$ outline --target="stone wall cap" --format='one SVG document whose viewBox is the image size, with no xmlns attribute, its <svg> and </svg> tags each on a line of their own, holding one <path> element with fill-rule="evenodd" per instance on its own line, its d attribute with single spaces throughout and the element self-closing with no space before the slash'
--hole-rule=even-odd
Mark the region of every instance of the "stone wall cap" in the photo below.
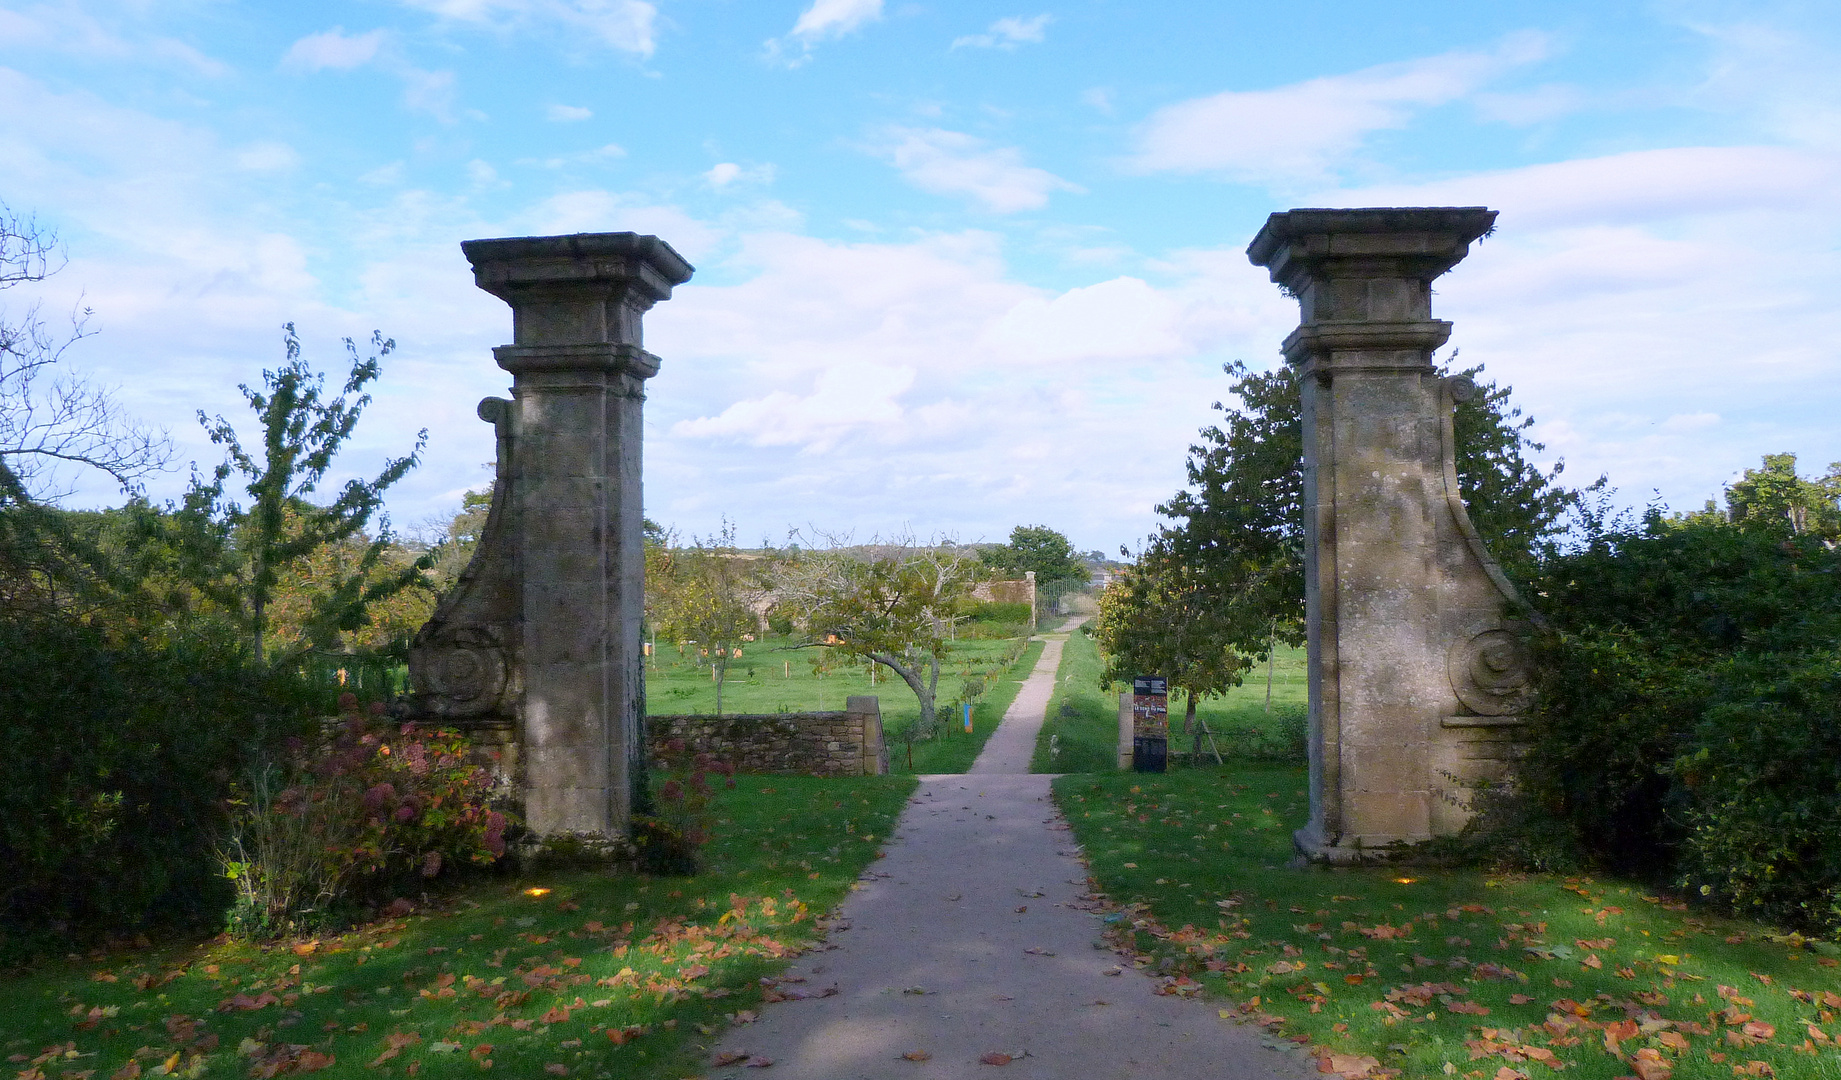
<svg viewBox="0 0 1841 1080">
<path fill-rule="evenodd" d="M 666 242 L 656 236 L 625 232 L 483 239 L 462 242 L 463 253 L 473 267 L 479 287 L 496 294 L 503 287 L 640 279 L 666 299 L 671 287 L 689 280 L 695 269 Z"/>
<path fill-rule="evenodd" d="M 1291 249 L 1302 246 L 1312 255 L 1409 254 L 1432 254 L 1450 251 L 1462 252 L 1469 243 L 1491 232 L 1498 213 L 1485 207 L 1378 207 L 1370 208 L 1301 208 L 1272 213 L 1246 250 L 1252 264 L 1272 269 L 1275 280 Z"/>
</svg>

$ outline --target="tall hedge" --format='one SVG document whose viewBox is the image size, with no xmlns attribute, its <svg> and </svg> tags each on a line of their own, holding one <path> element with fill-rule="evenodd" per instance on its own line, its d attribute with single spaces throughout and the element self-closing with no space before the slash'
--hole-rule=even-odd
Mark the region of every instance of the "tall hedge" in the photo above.
<svg viewBox="0 0 1841 1080">
<path fill-rule="evenodd" d="M 1535 639 L 1541 681 L 1535 741 L 1519 772 L 1524 797 L 1559 823 L 1577 851 L 1596 863 L 1710 898 L 1760 917 L 1821 926 L 1841 925 L 1841 690 L 1841 555 L 1817 538 L 1780 529 L 1740 528 L 1706 516 L 1682 523 L 1651 515 L 1639 525 L 1596 529 L 1578 549 L 1546 558 L 1532 584 L 1531 598 L 1547 620 Z"/>
<path fill-rule="evenodd" d="M 213 857 L 231 780 L 302 728 L 312 711 L 300 680 L 250 667 L 239 645 L 207 635 L 159 642 L 111 640 L 101 628 L 53 618 L 0 618 L 0 669 L 7 687 L 0 700 L 0 866 L 0 952 L 33 948 L 47 937 L 79 938 L 131 932 L 157 924 L 208 928 L 221 919 L 231 894 Z"/>
</svg>

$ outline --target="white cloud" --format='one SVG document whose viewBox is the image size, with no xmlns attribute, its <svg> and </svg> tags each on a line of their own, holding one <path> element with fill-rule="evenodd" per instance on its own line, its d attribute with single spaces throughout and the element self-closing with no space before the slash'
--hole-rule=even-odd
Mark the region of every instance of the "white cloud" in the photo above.
<svg viewBox="0 0 1841 1080">
<path fill-rule="evenodd" d="M 124 34 L 72 2 L 0 9 L 0 51 L 48 52 L 121 61 L 151 60 L 176 64 L 214 79 L 229 74 L 232 69 L 189 43 L 169 36 Z"/>
<path fill-rule="evenodd" d="M 300 38 L 292 44 L 282 58 L 281 64 L 284 69 L 310 72 L 328 69 L 349 70 L 369 63 L 376 59 L 386 40 L 387 31 L 379 29 L 356 35 L 347 35 L 342 27 L 336 26 L 330 30 Z"/>
<path fill-rule="evenodd" d="M 733 162 L 724 162 L 716 165 L 704 174 L 705 181 L 715 190 L 725 190 L 733 186 L 763 184 L 772 183 L 777 170 L 771 163 L 745 168 Z"/>
<path fill-rule="evenodd" d="M 1093 87 L 1081 93 L 1081 101 L 1105 115 L 1111 116 L 1115 110 L 1112 89 L 1105 87 Z"/>
<path fill-rule="evenodd" d="M 591 118 L 594 114 L 590 108 L 560 104 L 552 104 L 546 107 L 545 114 L 547 119 L 553 122 L 575 122 L 584 121 Z"/>
<path fill-rule="evenodd" d="M 881 17 L 883 4 L 881 0 L 815 0 L 799 17 L 788 35 L 809 44 L 846 35 Z"/>
<path fill-rule="evenodd" d="M 389 32 L 379 29 L 356 35 L 347 35 L 342 27 L 306 36 L 295 41 L 283 56 L 280 65 L 283 70 L 306 73 L 328 70 L 349 71 L 372 64 L 403 82 L 403 105 L 411 111 L 426 113 L 445 123 L 453 120 L 456 80 L 454 72 L 425 70 L 408 61 Z"/>
<path fill-rule="evenodd" d="M 808 454 L 828 453 L 850 432 L 885 430 L 904 421 L 905 410 L 897 399 L 916 383 L 915 369 L 867 364 L 828 368 L 814 379 L 812 392 L 802 396 L 778 389 L 761 398 L 736 402 L 715 416 L 682 420 L 672 426 L 672 435 L 689 439 L 726 438 L 757 446 L 793 446 Z"/>
<path fill-rule="evenodd" d="M 1380 65 L 1349 74 L 1318 78 L 1270 90 L 1225 92 L 1168 106 L 1156 111 L 1138 133 L 1136 150 L 1128 162 L 1135 170 L 1218 174 L 1237 181 L 1284 184 L 1324 180 L 1353 155 L 1372 132 L 1407 126 L 1416 111 L 1460 100 L 1503 73 L 1544 57 L 1546 40 L 1535 34 L 1516 34 L 1491 52 L 1455 52 L 1424 59 Z"/>
<path fill-rule="evenodd" d="M 431 71 L 405 65 L 396 72 L 404 84 L 403 97 L 404 105 L 412 111 L 424 112 L 444 122 L 452 122 L 454 100 L 456 92 L 456 77 L 453 71 Z"/>
<path fill-rule="evenodd" d="M 1055 191 L 1079 192 L 1083 189 L 1045 170 L 1024 164 L 1021 151 L 1013 147 L 995 147 L 971 135 L 943 129 L 894 127 L 888 130 L 878 153 L 893 164 L 911 184 L 931 193 L 967 196 L 993 212 L 1005 213 L 1042 208 Z"/>
<path fill-rule="evenodd" d="M 786 37 L 770 39 L 764 43 L 765 57 L 772 62 L 796 68 L 810 59 L 814 46 L 825 40 L 843 37 L 880 18 L 882 14 L 883 0 L 815 0 L 801 14 Z M 795 44 L 798 51 L 793 55 L 787 55 L 787 42 Z"/>
<path fill-rule="evenodd" d="M 650 57 L 656 49 L 656 5 L 645 0 L 402 0 L 405 4 L 456 21 L 505 28 L 547 24 L 567 31 L 586 32 L 605 46 L 642 57 Z"/>
<path fill-rule="evenodd" d="M 292 169 L 300 163 L 300 156 L 292 147 L 280 142 L 267 141 L 248 145 L 235 152 L 233 159 L 239 168 L 257 172 L 274 172 Z"/>
<path fill-rule="evenodd" d="M 1013 50 L 1020 44 L 1041 42 L 1045 40 L 1046 26 L 1053 20 L 1051 15 L 1045 13 L 1026 19 L 1019 16 L 1004 17 L 995 21 L 985 33 L 958 37 L 952 43 L 951 48 L 971 47 Z"/>
<path fill-rule="evenodd" d="M 1627 501 L 1639 505 L 1655 490 L 1674 508 L 1692 508 L 1718 491 L 1732 469 L 1753 464 L 1765 453 L 1796 449 L 1824 462 L 1841 455 L 1831 419 L 1841 408 L 1841 315 L 1832 302 L 1841 285 L 1841 154 L 1781 147 L 1689 147 L 1615 155 L 1486 173 L 1424 185 L 1321 191 L 1310 196 L 1315 205 L 1487 205 L 1500 211 L 1496 232 L 1437 286 L 1434 315 L 1452 320 L 1464 362 L 1487 362 L 1489 376 L 1516 387 L 1516 400 L 1541 421 L 1534 434 L 1569 462 L 1569 477 L 1582 482 L 1605 472 Z"/>
</svg>

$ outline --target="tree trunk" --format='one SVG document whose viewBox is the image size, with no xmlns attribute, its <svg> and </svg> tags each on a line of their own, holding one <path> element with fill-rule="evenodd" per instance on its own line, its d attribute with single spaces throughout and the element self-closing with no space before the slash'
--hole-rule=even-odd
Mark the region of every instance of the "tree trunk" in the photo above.
<svg viewBox="0 0 1841 1080">
<path fill-rule="evenodd" d="M 255 660 L 258 665 L 264 663 L 264 656 L 265 604 L 264 597 L 259 594 L 252 598 L 254 629 L 254 646 Z"/>
<path fill-rule="evenodd" d="M 715 674 L 716 692 L 716 714 L 719 718 L 723 713 L 722 702 L 724 682 L 726 678 L 727 656 L 724 649 L 721 654 L 714 662 L 713 670 Z"/>
<path fill-rule="evenodd" d="M 1193 690 L 1188 690 L 1183 728 L 1183 733 L 1186 735 L 1194 731 L 1194 740 L 1191 757 L 1191 765 L 1195 764 L 1199 760 L 1202 738 L 1200 730 L 1195 722 L 1197 706 L 1197 696 Z"/>
<path fill-rule="evenodd" d="M 918 737 L 924 740 L 932 737 L 935 720 L 935 698 L 939 669 L 938 657 L 932 657 L 931 682 L 923 681 L 920 672 L 904 664 L 892 655 L 878 653 L 869 655 L 870 660 L 888 667 L 900 677 L 916 695 L 920 705 L 920 717 L 915 729 Z"/>
</svg>

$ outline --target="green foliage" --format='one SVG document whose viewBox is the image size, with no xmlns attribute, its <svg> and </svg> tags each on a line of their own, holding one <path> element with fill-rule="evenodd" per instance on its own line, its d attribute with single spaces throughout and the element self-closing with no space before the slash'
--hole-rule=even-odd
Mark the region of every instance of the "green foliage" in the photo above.
<svg viewBox="0 0 1841 1080">
<path fill-rule="evenodd" d="M 1810 533 L 1789 537 L 1782 529 L 1737 527 L 1709 518 L 1670 522 L 1653 513 L 1641 523 L 1606 524 L 1603 515 L 1587 518 L 1579 547 L 1544 559 L 1531 594 L 1548 621 L 1535 637 L 1539 695 L 1537 737 L 1519 772 L 1529 811 L 1541 810 L 1583 855 L 1621 870 L 1672 882 L 1770 918 L 1841 924 L 1831 907 L 1841 882 L 1841 849 L 1830 835 L 1841 806 L 1831 752 L 1837 741 L 1836 641 L 1841 641 L 1841 555 Z"/>
<path fill-rule="evenodd" d="M 228 420 L 197 415 L 213 443 L 225 447 L 226 459 L 207 482 L 195 476 L 186 503 L 226 523 L 231 534 L 221 556 L 235 606 L 244 612 L 258 662 L 264 659 L 271 605 L 287 571 L 315 554 L 352 541 L 360 542 L 352 565 L 336 567 L 326 579 L 314 583 L 299 615 L 299 640 L 310 647 L 333 648 L 338 633 L 363 626 L 368 606 L 421 583 L 434 559 L 426 557 L 379 574 L 392 542 L 387 527 L 366 542 L 365 530 L 382 506 L 383 493 L 416 465 L 428 433 L 422 430 L 410 455 L 388 460 L 375 480 L 350 479 L 327 506 L 310 501 L 372 398 L 362 390 L 381 375 L 381 358 L 394 350 L 394 342 L 374 333 L 371 343 L 377 354 L 361 360 L 351 339 L 344 342 L 352 366 L 337 397 L 323 398 L 324 375 L 312 371 L 300 354 L 299 342 L 291 322 L 284 331 L 286 362 L 277 370 L 263 372 L 264 390 L 238 386 L 263 430 L 260 446 L 247 450 Z M 224 501 L 225 482 L 234 474 L 244 480 L 249 506 Z"/>
<path fill-rule="evenodd" d="M 756 635 L 761 624 L 754 605 L 766 592 L 767 561 L 737 551 L 735 525 L 725 520 L 719 533 L 705 538 L 694 538 L 690 548 L 662 544 L 648 553 L 647 588 L 651 599 L 649 614 L 653 628 L 670 639 L 694 645 L 709 660 L 716 684 L 716 713 L 722 714 L 722 692 L 732 660 L 738 658 L 743 642 Z"/>
<path fill-rule="evenodd" d="M 79 938 L 158 925 L 212 927 L 231 898 L 212 857 L 230 779 L 279 750 L 282 738 L 303 732 L 315 704 L 300 681 L 285 673 L 253 667 L 236 641 L 202 634 L 174 635 L 162 641 L 113 639 L 101 629 L 60 619 L 0 619 L 0 666 L 13 682 L 0 713 L 0 738 L 13 750 L 0 758 L 0 864 L 8 868 L 0 887 L 0 924 L 11 948 L 29 948 L 46 933 Z"/>
<path fill-rule="evenodd" d="M 381 719 L 381 705 L 362 712 L 354 695 L 341 697 L 342 714 L 336 733 L 321 746 L 300 745 L 291 768 L 264 761 L 251 769 L 232 802 L 232 823 L 220 855 L 226 877 L 238 887 L 231 926 L 249 937 L 266 937 L 326 923 L 332 908 L 344 900 L 380 902 L 455 865 L 490 863 L 505 853 L 506 816 L 489 805 L 495 790 L 490 773 L 475 761 L 470 743 L 453 731 L 405 725 L 393 732 Z"/>
<path fill-rule="evenodd" d="M 1743 478 L 1728 487 L 1725 494 L 1728 520 L 1743 527 L 1794 536 L 1810 533 L 1831 542 L 1841 539 L 1841 461 L 1830 465 L 1827 475 L 1814 479 L 1800 477 L 1796 471 L 1796 454 L 1765 454 L 1761 469 L 1746 469 Z"/>
<path fill-rule="evenodd" d="M 1034 571 L 1038 589 L 1058 581 L 1083 581 L 1089 576 L 1086 564 L 1065 535 L 1045 525 L 1013 527 L 1008 544 L 988 546 L 981 551 L 981 560 L 995 571 L 1018 580 L 1027 572 Z"/>
<path fill-rule="evenodd" d="M 918 739 L 932 738 L 941 663 L 950 649 L 952 616 L 968 596 L 978 566 L 950 545 L 919 546 L 908 536 L 890 542 L 848 547 L 834 541 L 826 548 L 793 551 L 776 569 L 776 587 L 783 609 L 804 629 L 805 647 L 827 649 L 827 654 L 883 665 L 901 678 L 914 693 L 921 709 L 915 732 Z"/>
<path fill-rule="evenodd" d="M 1117 575 L 1101 594 L 1094 634 L 1108 662 L 1100 678 L 1102 687 L 1130 681 L 1136 675 L 1162 674 L 1168 678 L 1172 689 L 1181 689 L 1188 702 L 1181 732 L 1191 731 L 1199 698 L 1219 696 L 1241 683 L 1254 658 L 1236 652 L 1232 643 L 1245 637 L 1234 619 L 1248 615 L 1247 609 L 1220 603 L 1203 566 L 1177 555 L 1167 534 L 1154 538 L 1135 564 Z"/>
<path fill-rule="evenodd" d="M 1221 423 L 1204 429 L 1187 462 L 1188 486 L 1157 510 L 1175 521 L 1154 537 L 1149 551 L 1157 561 L 1178 563 L 1189 580 L 1181 588 L 1206 594 L 1208 634 L 1224 648 L 1248 657 L 1264 656 L 1274 636 L 1291 644 L 1301 644 L 1304 613 L 1303 437 L 1299 393 L 1288 369 L 1257 373 L 1236 361 L 1225 366 L 1240 408 L 1215 405 L 1223 414 Z M 1513 574 L 1524 574 L 1542 540 L 1558 531 L 1579 494 L 1557 484 L 1563 462 L 1543 472 L 1525 456 L 1545 449 L 1527 436 L 1533 420 L 1509 404 L 1510 388 L 1479 380 L 1481 365 L 1457 373 L 1475 382 L 1477 393 L 1457 405 L 1453 419 L 1459 487 L 1472 521 L 1488 547 Z"/>
</svg>

